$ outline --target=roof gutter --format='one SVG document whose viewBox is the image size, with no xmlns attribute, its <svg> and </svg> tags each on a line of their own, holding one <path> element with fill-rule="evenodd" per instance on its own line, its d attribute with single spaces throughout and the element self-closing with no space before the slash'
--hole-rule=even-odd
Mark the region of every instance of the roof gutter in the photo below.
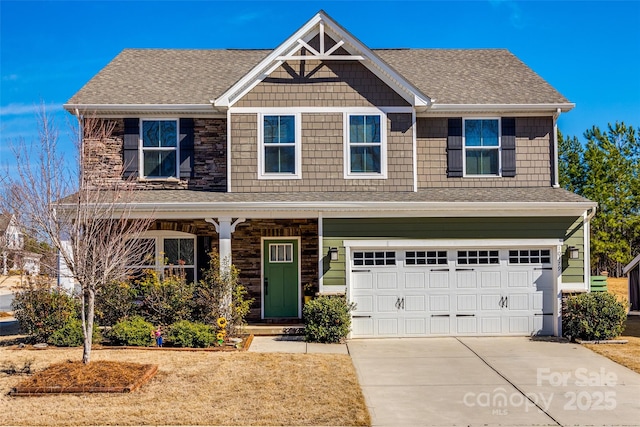
<svg viewBox="0 0 640 427">
<path fill-rule="evenodd" d="M 434 104 L 430 106 L 429 111 L 440 112 L 459 112 L 463 111 L 468 112 L 476 112 L 496 111 L 507 112 L 512 111 L 516 112 L 523 111 L 531 111 L 540 112 L 544 111 L 555 112 L 559 110 L 562 112 L 567 112 L 575 107 L 575 103 L 546 103 L 544 104 Z"/>
<path fill-rule="evenodd" d="M 204 113 L 215 113 L 220 112 L 210 104 L 64 104 L 63 108 L 74 115 L 76 110 L 85 113 L 94 113 L 115 111 L 130 112 L 134 112 L 147 111 L 151 113 L 156 112 L 174 112 L 187 113 L 191 112 Z"/>
</svg>

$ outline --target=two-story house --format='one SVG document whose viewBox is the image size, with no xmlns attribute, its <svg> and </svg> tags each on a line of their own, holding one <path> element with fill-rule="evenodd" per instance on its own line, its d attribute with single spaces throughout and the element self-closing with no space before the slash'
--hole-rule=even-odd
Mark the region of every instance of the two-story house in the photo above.
<svg viewBox="0 0 640 427">
<path fill-rule="evenodd" d="M 274 50 L 215 50 L 125 49 L 70 99 L 65 110 L 79 116 L 95 116 L 117 122 L 115 133 L 107 143 L 85 147 L 87 172 L 96 182 L 110 184 L 133 178 L 139 188 L 134 211 L 137 216 L 154 215 L 157 223 L 145 236 L 155 242 L 155 261 L 149 267 L 163 271 L 165 260 L 173 264 L 182 259 L 189 278 L 197 277 L 212 247 L 239 267 L 241 279 L 256 300 L 249 320 L 274 322 L 301 318 L 304 285 L 311 284 L 322 294 L 345 293 L 355 304 L 352 337 L 459 335 L 559 334 L 562 290 L 589 288 L 589 221 L 596 204 L 558 187 L 557 118 L 575 106 L 507 50 L 415 49 L 370 49 L 321 10 Z"/>
<path fill-rule="evenodd" d="M 42 255 L 30 252 L 24 250 L 25 242 L 24 235 L 19 226 L 14 215 L 6 212 L 0 214 L 0 273 L 7 276 L 11 270 L 20 270 L 28 274 L 35 275 L 40 272 L 40 260 Z"/>
</svg>

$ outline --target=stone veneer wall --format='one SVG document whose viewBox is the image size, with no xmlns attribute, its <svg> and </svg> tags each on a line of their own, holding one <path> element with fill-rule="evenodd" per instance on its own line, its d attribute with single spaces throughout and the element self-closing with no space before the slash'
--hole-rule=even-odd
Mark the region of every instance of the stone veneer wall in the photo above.
<svg viewBox="0 0 640 427">
<path fill-rule="evenodd" d="M 516 121 L 516 176 L 512 178 L 447 178 L 447 153 L 446 149 L 448 128 L 448 118 L 417 118 L 417 146 L 418 188 L 441 187 L 539 187 L 550 186 L 552 182 L 553 121 L 551 117 L 518 117 Z"/>
<path fill-rule="evenodd" d="M 226 149 L 227 132 L 226 119 L 206 118 L 195 118 L 194 123 L 194 178 L 166 181 L 147 181 L 137 180 L 133 181 L 135 187 L 141 189 L 190 189 L 222 192 L 226 190 Z M 96 184 L 109 187 L 126 182 L 123 178 L 123 151 L 124 119 L 105 119 L 115 123 L 115 127 L 111 136 L 103 140 L 85 140 L 85 171 L 90 180 Z"/>
<path fill-rule="evenodd" d="M 302 285 L 311 283 L 318 287 L 318 232 L 317 219 L 291 219 L 255 220 L 247 221 L 238 225 L 232 236 L 232 243 L 233 263 L 240 271 L 240 283 L 244 285 L 249 292 L 249 296 L 255 299 L 248 320 L 261 320 L 261 265 L 261 252 L 262 238 L 279 237 L 301 237 L 300 257 Z M 303 295 L 301 291 L 300 296 L 302 302 Z"/>
</svg>

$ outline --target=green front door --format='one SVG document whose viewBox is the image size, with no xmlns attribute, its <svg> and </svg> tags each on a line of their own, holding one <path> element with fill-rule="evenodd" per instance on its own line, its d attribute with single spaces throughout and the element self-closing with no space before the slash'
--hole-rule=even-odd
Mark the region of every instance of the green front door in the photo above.
<svg viewBox="0 0 640 427">
<path fill-rule="evenodd" d="M 298 256 L 298 240 L 265 240 L 263 250 L 264 258 L 263 263 L 264 269 L 263 284 L 264 318 L 285 317 L 298 317 L 299 296 L 298 267 L 299 263 Z"/>
</svg>

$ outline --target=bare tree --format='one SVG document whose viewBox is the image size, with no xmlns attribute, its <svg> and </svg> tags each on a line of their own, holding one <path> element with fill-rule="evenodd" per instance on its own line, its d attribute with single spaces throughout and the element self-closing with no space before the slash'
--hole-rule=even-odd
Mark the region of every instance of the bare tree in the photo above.
<svg viewBox="0 0 640 427">
<path fill-rule="evenodd" d="M 140 259 L 148 250 L 148 241 L 138 238 L 151 224 L 152 218 L 136 218 L 132 216 L 136 191 L 128 181 L 112 184 L 92 181 L 86 171 L 85 154 L 94 143 L 104 143 L 111 138 L 115 125 L 113 121 L 79 116 L 79 125 L 72 131 L 77 147 L 77 169 L 65 167 L 64 156 L 58 145 L 58 131 L 43 107 L 38 117 L 39 131 L 38 143 L 28 145 L 23 140 L 13 146 L 17 162 L 14 175 L 8 177 L 11 196 L 8 201 L 14 201 L 13 211 L 19 213 L 19 218 L 37 239 L 50 242 L 58 251 L 79 291 L 84 342 L 82 361 L 89 364 L 91 355 L 92 333 L 94 325 L 94 309 L 96 293 L 111 281 L 121 280 L 131 273 L 127 267 L 131 259 Z"/>
</svg>

